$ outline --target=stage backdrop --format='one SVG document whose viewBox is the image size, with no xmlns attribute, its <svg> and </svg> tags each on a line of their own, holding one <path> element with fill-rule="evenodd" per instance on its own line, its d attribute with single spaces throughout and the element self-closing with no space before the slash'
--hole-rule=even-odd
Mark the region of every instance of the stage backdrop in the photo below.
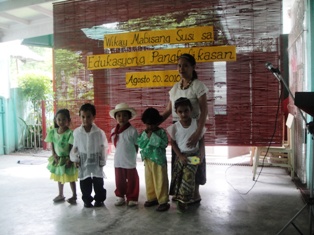
<svg viewBox="0 0 314 235">
<path fill-rule="evenodd" d="M 277 0 L 259 1 L 214 1 L 122 0 L 82 1 L 77 0 L 54 3 L 54 59 L 55 73 L 54 80 L 56 108 L 70 108 L 74 127 L 79 125 L 78 109 L 85 102 L 95 103 L 97 110 L 96 124 L 104 129 L 108 137 L 111 129 L 115 126 L 116 122 L 110 118 L 108 113 L 117 103 L 126 102 L 137 110 L 138 116 L 131 122 L 140 132 L 144 127 L 140 120 L 141 113 L 148 107 L 155 107 L 162 113 L 168 102 L 168 93 L 173 83 L 179 79 L 176 73 L 176 56 L 185 51 L 194 54 L 197 60 L 196 70 L 200 78 L 209 88 L 208 103 L 209 112 L 205 139 L 207 145 L 252 146 L 266 145 L 270 142 L 274 145 L 281 145 L 283 136 L 282 131 L 283 115 L 280 98 L 281 94 L 278 82 L 265 66 L 265 62 L 270 62 L 276 67 L 280 58 L 281 2 Z M 170 117 L 161 127 L 167 127 L 172 122 Z"/>
</svg>

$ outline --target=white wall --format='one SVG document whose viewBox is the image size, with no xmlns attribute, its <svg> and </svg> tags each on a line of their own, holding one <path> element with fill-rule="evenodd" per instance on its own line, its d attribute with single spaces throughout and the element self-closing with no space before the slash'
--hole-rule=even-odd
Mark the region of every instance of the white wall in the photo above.
<svg viewBox="0 0 314 235">
<path fill-rule="evenodd" d="M 9 43 L 0 43 L 0 87 L 0 96 L 1 96 L 7 99 L 10 97 L 10 85 L 9 78 L 10 60 Z"/>
</svg>

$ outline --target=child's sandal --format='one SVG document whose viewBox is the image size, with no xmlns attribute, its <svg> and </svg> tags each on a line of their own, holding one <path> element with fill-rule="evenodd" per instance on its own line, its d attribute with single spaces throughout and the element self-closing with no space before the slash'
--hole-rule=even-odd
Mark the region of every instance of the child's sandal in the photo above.
<svg viewBox="0 0 314 235">
<path fill-rule="evenodd" d="M 147 201 L 144 203 L 144 207 L 151 207 L 157 205 L 158 205 L 158 201 L 156 200 L 152 200 L 154 201 Z"/>
<path fill-rule="evenodd" d="M 60 202 L 65 200 L 65 197 L 64 196 L 60 196 L 60 195 L 56 197 L 53 199 L 53 202 Z"/>
<path fill-rule="evenodd" d="M 71 204 L 76 204 L 77 197 L 72 197 L 68 199 L 67 198 L 67 202 Z"/>
</svg>

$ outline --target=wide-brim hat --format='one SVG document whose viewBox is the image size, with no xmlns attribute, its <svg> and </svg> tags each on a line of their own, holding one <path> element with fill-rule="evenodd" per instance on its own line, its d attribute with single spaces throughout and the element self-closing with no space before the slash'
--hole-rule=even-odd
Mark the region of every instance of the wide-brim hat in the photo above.
<svg viewBox="0 0 314 235">
<path fill-rule="evenodd" d="M 131 114 L 131 119 L 132 119 L 136 116 L 136 112 L 134 108 L 128 107 L 130 106 L 126 103 L 120 103 L 115 106 L 115 109 L 111 110 L 110 109 L 109 115 L 113 118 L 115 119 L 115 113 L 121 111 L 129 111 Z"/>
</svg>

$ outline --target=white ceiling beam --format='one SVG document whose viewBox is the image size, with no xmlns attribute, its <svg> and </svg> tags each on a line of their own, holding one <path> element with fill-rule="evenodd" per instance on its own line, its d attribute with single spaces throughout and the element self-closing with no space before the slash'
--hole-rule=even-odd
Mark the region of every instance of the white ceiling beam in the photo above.
<svg viewBox="0 0 314 235">
<path fill-rule="evenodd" d="M 31 21 L 31 24 L 28 26 L 31 27 L 35 25 L 49 24 L 53 25 L 53 20 L 49 18 L 44 18 L 46 19 L 40 19 Z"/>
<path fill-rule="evenodd" d="M 8 19 L 16 22 L 19 23 L 27 25 L 30 23 L 29 21 L 22 18 L 17 17 L 10 14 L 4 12 L 0 12 L 0 17 Z"/>
<path fill-rule="evenodd" d="M 9 29 L 9 25 L 0 23 L 0 27 L 1 29 L 5 29 L 8 30 Z"/>
<path fill-rule="evenodd" d="M 13 27 L 12 27 L 8 30 L 3 30 L 4 34 L 2 36 L 1 33 L 1 29 L 0 32 L 0 43 L 19 39 L 23 39 L 27 38 L 36 37 L 40 36 L 45 35 L 53 34 L 53 23 L 51 22 L 45 22 L 47 23 L 39 24 L 33 24 L 27 27 L 23 27 L 22 25 L 17 25 Z"/>
<path fill-rule="evenodd" d="M 38 12 L 47 16 L 51 18 L 53 18 L 53 12 L 38 5 L 33 5 L 28 8 L 30 8 Z"/>
<path fill-rule="evenodd" d="M 10 1 L 6 1 L 0 2 L 0 12 L 3 12 L 17 9 L 32 6 L 30 5 L 35 5 L 45 3 L 51 3 L 61 1 L 59 0 L 23 0 L 8 0 Z"/>
</svg>

